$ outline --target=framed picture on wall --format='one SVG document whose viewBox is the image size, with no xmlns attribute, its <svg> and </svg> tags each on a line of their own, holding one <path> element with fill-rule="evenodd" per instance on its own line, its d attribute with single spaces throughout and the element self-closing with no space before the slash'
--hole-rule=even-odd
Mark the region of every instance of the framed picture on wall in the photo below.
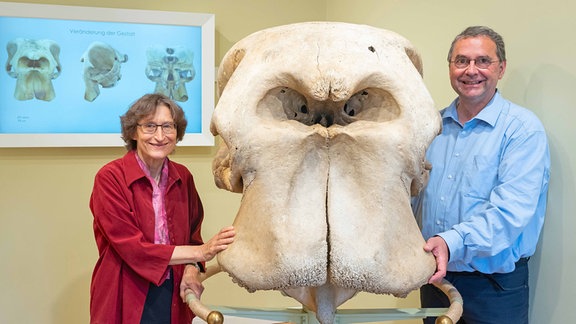
<svg viewBox="0 0 576 324">
<path fill-rule="evenodd" d="M 215 144 L 209 128 L 214 102 L 214 14 L 34 4 L 0 2 L 0 60 L 5 68 L 0 73 L 0 147 L 100 147 L 125 145 L 120 137 L 120 118 L 134 101 L 146 93 L 163 93 L 170 97 L 184 109 L 188 123 L 186 134 L 178 146 L 207 146 Z"/>
</svg>

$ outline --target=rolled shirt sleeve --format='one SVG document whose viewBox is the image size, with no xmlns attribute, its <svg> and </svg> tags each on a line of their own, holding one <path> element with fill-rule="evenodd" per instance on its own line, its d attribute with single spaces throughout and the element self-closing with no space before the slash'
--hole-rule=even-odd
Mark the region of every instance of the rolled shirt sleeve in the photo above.
<svg viewBox="0 0 576 324">
<path fill-rule="evenodd" d="M 544 221 L 550 166 L 549 150 L 545 130 L 537 117 L 531 112 L 504 99 L 497 92 L 491 102 L 478 115 L 463 126 L 457 122 L 455 102 L 443 111 L 443 132 L 433 141 L 426 155 L 432 166 L 429 183 L 417 201 L 419 205 L 415 208 L 425 239 L 438 234 L 445 240 L 450 250 L 449 271 L 478 271 L 486 273 L 509 272 L 514 269 L 514 264 L 519 258 L 533 255 Z"/>
</svg>

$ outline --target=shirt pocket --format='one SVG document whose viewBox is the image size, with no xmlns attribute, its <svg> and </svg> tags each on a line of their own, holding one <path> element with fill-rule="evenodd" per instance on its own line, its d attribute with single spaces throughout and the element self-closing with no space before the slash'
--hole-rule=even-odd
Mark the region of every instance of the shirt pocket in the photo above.
<svg viewBox="0 0 576 324">
<path fill-rule="evenodd" d="M 472 161 L 465 166 L 463 174 L 462 185 L 462 193 L 465 197 L 483 200 L 488 200 L 493 187 L 497 184 L 498 174 L 498 156 L 490 157 L 483 155 L 477 155 L 473 157 Z"/>
</svg>

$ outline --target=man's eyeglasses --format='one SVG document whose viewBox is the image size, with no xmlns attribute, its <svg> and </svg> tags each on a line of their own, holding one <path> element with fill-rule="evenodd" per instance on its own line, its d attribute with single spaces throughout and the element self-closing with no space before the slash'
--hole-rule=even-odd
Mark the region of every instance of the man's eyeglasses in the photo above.
<svg viewBox="0 0 576 324">
<path fill-rule="evenodd" d="M 471 59 L 467 57 L 462 56 L 458 56 L 452 61 L 449 62 L 453 64 L 454 64 L 455 67 L 461 69 L 466 68 L 470 65 L 471 61 L 474 61 L 475 68 L 476 67 L 480 69 L 486 69 L 490 67 L 493 63 L 496 63 L 500 61 L 498 60 L 492 60 L 490 57 L 484 56 L 477 57 L 476 59 Z"/>
<path fill-rule="evenodd" d="M 163 133 L 166 134 L 171 134 L 175 132 L 176 130 L 176 124 L 172 123 L 157 124 L 153 123 L 146 123 L 144 124 L 137 124 L 137 126 L 141 127 L 143 133 L 148 134 L 154 134 L 159 126 L 160 127 L 161 127 Z"/>
</svg>

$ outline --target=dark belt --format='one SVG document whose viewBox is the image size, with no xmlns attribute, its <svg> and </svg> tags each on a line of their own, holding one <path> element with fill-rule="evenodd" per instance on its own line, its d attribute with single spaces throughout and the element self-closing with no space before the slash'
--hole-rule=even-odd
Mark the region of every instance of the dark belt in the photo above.
<svg viewBox="0 0 576 324">
<path fill-rule="evenodd" d="M 470 272 L 465 271 L 459 272 L 454 272 L 448 271 L 447 273 L 449 274 L 463 276 L 472 276 L 485 275 L 485 274 L 478 271 Z M 524 258 L 520 258 L 516 263 L 515 261 L 515 268 L 517 268 L 519 266 L 527 264 L 530 258 L 531 257 L 522 257 Z"/>
<path fill-rule="evenodd" d="M 515 263 L 516 266 L 520 265 L 527 264 L 530 258 L 531 257 L 524 257 L 522 258 L 521 258 L 516 262 Z"/>
</svg>

